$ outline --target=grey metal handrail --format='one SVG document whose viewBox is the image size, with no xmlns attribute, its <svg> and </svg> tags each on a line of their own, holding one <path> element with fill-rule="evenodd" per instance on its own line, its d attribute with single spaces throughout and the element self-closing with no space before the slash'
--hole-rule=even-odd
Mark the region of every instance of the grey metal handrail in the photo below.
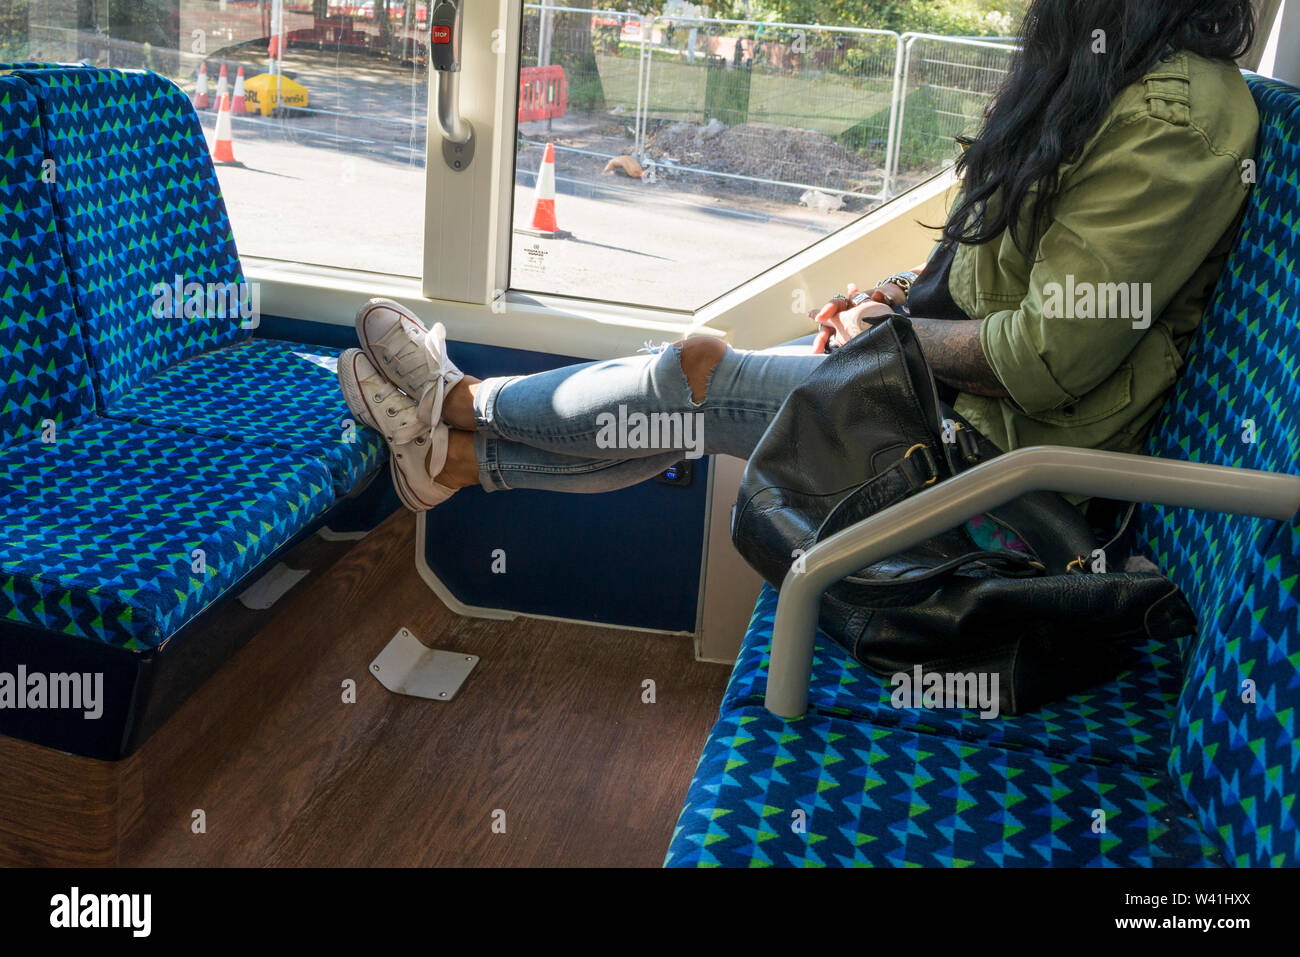
<svg viewBox="0 0 1300 957">
<path fill-rule="evenodd" d="M 836 534 L 808 550 L 782 583 L 774 624 L 765 707 L 775 715 L 789 719 L 805 714 L 820 601 L 824 590 L 856 570 L 908 548 L 1030 491 L 1047 491 L 1288 520 L 1300 509 L 1300 476 L 1203 464 L 1139 455 L 1052 446 L 1034 446 L 1006 453 L 922 492 Z"/>
<path fill-rule="evenodd" d="M 463 144 L 468 142 L 472 136 L 472 128 L 460 113 L 459 106 L 459 72 L 445 72 L 439 71 L 435 74 L 438 128 L 444 138 L 454 144 Z"/>
</svg>

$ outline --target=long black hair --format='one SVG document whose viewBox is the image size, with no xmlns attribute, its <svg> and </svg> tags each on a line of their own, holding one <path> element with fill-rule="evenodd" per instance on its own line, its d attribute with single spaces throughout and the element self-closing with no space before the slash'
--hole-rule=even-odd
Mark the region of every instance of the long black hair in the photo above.
<svg viewBox="0 0 1300 957">
<path fill-rule="evenodd" d="M 1000 90 L 987 109 L 981 133 L 967 148 L 956 166 L 963 188 L 962 202 L 953 209 L 942 232 L 946 241 L 973 244 L 988 242 L 1010 228 L 1012 241 L 1027 258 L 1034 258 L 1038 240 L 1050 219 L 1060 165 L 1075 155 L 1100 128 L 1117 93 L 1149 72 L 1164 54 L 1187 50 L 1210 58 L 1235 59 L 1251 47 L 1256 29 L 1251 0 L 1032 0 L 1021 29 L 1021 47 Z"/>
</svg>

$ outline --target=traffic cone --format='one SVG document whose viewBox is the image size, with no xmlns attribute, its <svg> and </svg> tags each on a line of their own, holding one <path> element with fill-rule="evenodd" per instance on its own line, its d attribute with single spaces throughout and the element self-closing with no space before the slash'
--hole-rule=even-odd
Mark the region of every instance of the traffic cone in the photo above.
<svg viewBox="0 0 1300 957">
<path fill-rule="evenodd" d="M 221 65 L 215 93 L 215 101 L 219 104 L 222 97 L 228 95 L 230 91 L 229 88 L 226 63 L 222 63 Z"/>
<path fill-rule="evenodd" d="M 194 106 L 199 109 L 206 109 L 211 106 L 211 102 L 208 90 L 208 81 L 205 61 L 201 62 L 198 74 L 196 92 L 194 98 Z"/>
<path fill-rule="evenodd" d="M 535 203 L 530 228 L 518 230 L 524 234 L 548 238 L 564 238 L 570 236 L 569 232 L 559 229 L 556 216 L 555 170 L 554 147 L 548 142 L 537 177 L 535 189 Z"/>
<path fill-rule="evenodd" d="M 233 152 L 231 115 L 230 110 L 230 99 L 226 94 L 218 99 L 218 112 L 215 135 L 215 141 L 212 153 L 214 161 L 219 165 L 244 166 L 235 159 Z"/>
<path fill-rule="evenodd" d="M 245 86 L 244 69 L 240 65 L 237 70 L 231 108 L 233 113 L 241 115 L 247 112 L 245 100 Z"/>
</svg>

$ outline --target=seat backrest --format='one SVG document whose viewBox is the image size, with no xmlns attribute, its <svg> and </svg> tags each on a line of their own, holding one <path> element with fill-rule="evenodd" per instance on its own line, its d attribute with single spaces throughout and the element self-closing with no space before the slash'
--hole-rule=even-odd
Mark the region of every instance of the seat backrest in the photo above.
<svg viewBox="0 0 1300 957">
<path fill-rule="evenodd" d="M 47 183 L 37 102 L 22 80 L 0 75 L 0 327 L 0 447 L 39 435 L 56 438 L 58 428 L 95 412 L 89 365 L 77 321 Z M 55 427 L 53 437 L 48 432 L 51 421 Z"/>
<path fill-rule="evenodd" d="M 172 82 L 153 73 L 70 66 L 19 70 L 14 74 L 28 83 L 39 104 L 48 155 L 54 163 L 54 203 L 101 409 L 147 377 L 190 356 L 246 338 L 238 313 L 188 315 L 179 302 L 163 299 L 159 285 L 204 288 L 241 284 L 243 276 L 223 199 L 201 126 L 190 100 Z"/>
<path fill-rule="evenodd" d="M 1209 835 L 1232 862 L 1300 864 L 1300 839 L 1290 803 L 1300 786 L 1295 714 L 1300 707 L 1300 648 L 1294 596 L 1296 540 L 1289 523 L 1160 507 L 1143 507 L 1138 532 L 1159 565 L 1180 586 L 1196 612 L 1200 629 L 1183 647 L 1185 677 L 1172 736 L 1169 769 Z M 1300 110 L 1300 90 L 1248 74 L 1261 122 L 1254 169 L 1256 180 L 1239 235 L 1189 353 L 1187 368 L 1151 435 L 1150 454 L 1208 463 L 1297 474 L 1300 470 L 1300 434 L 1293 417 L 1300 412 Z"/>
</svg>

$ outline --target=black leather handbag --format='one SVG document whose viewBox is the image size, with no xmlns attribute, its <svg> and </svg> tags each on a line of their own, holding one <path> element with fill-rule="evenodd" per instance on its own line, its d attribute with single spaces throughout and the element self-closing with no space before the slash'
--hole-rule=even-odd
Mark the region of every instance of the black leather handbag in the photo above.
<svg viewBox="0 0 1300 957">
<path fill-rule="evenodd" d="M 865 666 L 878 674 L 952 683 L 948 676 L 982 676 L 997 687 L 998 712 L 1017 715 L 1112 678 L 1130 661 L 1132 646 L 1143 637 L 1173 639 L 1193 632 L 1196 617 L 1175 584 L 1156 572 L 1099 572 L 1098 537 L 1081 511 L 1054 492 L 1035 492 L 1021 497 L 984 516 L 1018 538 L 1028 551 L 980 548 L 965 526 L 947 531 L 903 552 L 863 568 L 831 587 L 821 600 L 820 627 Z M 1001 452 L 941 400 L 908 318 L 898 314 L 859 335 L 827 358 L 787 399 L 749 459 L 732 516 L 732 539 L 743 556 L 771 585 L 779 587 L 797 556 L 828 536 Z"/>
</svg>

